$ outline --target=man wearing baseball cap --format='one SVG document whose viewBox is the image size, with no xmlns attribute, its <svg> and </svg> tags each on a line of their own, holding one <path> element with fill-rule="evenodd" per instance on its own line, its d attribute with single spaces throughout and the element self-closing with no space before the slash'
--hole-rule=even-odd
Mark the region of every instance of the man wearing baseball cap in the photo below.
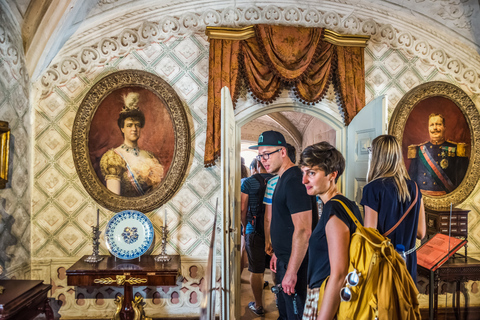
<svg viewBox="0 0 480 320">
<path fill-rule="evenodd" d="M 272 219 L 270 229 L 270 235 L 274 253 L 271 260 L 270 267 L 272 271 L 276 273 L 276 281 L 281 284 L 282 290 L 278 295 L 279 319 L 301 319 L 306 299 L 307 283 L 307 262 L 306 254 L 308 247 L 308 241 L 312 231 L 318 220 L 315 198 L 307 194 L 305 187 L 302 183 L 302 171 L 288 158 L 287 144 L 283 135 L 276 131 L 265 131 L 258 137 L 258 144 L 249 148 L 258 150 L 257 160 L 261 162 L 268 173 L 277 173 L 279 177 L 272 199 Z"/>
</svg>

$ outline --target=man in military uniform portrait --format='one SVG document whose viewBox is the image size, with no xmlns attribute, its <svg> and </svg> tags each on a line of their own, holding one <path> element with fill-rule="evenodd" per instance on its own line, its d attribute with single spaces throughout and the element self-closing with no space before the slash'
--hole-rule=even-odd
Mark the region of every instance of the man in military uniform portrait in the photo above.
<svg viewBox="0 0 480 320">
<path fill-rule="evenodd" d="M 466 151 L 467 147 L 466 143 L 460 142 L 459 143 L 446 140 L 445 135 L 445 117 L 441 114 L 433 113 L 429 115 L 428 129 L 430 138 L 429 141 L 416 145 L 410 145 L 408 148 L 408 157 L 411 161 L 409 172 L 410 177 L 417 183 L 423 194 L 434 196 L 440 196 L 451 192 L 458 187 L 465 175 L 468 167 L 469 161 Z"/>
</svg>

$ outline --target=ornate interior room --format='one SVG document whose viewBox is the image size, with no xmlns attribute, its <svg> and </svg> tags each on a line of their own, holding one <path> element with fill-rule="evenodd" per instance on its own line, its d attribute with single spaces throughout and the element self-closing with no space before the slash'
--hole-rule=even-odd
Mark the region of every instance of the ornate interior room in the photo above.
<svg viewBox="0 0 480 320">
<path fill-rule="evenodd" d="M 447 123 L 454 123 L 451 134 L 463 124 L 467 133 L 448 138 L 466 146 L 470 161 L 460 181 L 445 195 L 425 195 L 428 234 L 447 233 L 467 240 L 467 247 L 458 251 L 479 263 L 448 271 L 418 278 L 419 300 L 423 318 L 433 319 L 433 309 L 447 319 L 477 319 L 480 311 L 480 220 L 480 0 L 402 0 L 246 1 L 171 0 L 0 0 L 0 134 L 2 139 L 0 173 L 0 280 L 41 280 L 38 288 L 51 309 L 40 314 L 37 319 L 112 319 L 119 305 L 119 296 L 143 298 L 145 316 L 156 319 L 198 319 L 205 300 L 214 299 L 213 309 L 221 319 L 254 319 L 247 311 L 238 255 L 238 208 L 228 206 L 239 198 L 239 187 L 229 187 L 227 182 L 240 184 L 239 159 L 230 160 L 221 147 L 221 115 L 225 109 L 221 88 L 228 86 L 233 101 L 232 118 L 236 124 L 235 155 L 243 155 L 264 130 L 279 130 L 299 154 L 307 145 L 328 140 L 347 156 L 347 168 L 357 153 L 364 156 L 371 138 L 360 138 L 350 146 L 348 128 L 360 126 L 356 117 L 365 106 L 375 104 L 384 109 L 374 120 L 382 129 L 375 134 L 389 133 L 403 140 L 406 159 L 410 140 L 418 136 L 409 116 L 422 99 L 446 98 L 459 111 Z M 332 47 L 332 68 L 315 94 L 300 87 L 303 75 L 290 81 L 282 75 L 275 90 L 262 93 L 248 71 L 249 65 L 238 63 L 253 41 L 260 38 L 257 25 L 270 26 L 305 27 L 318 30 L 324 44 Z M 102 179 L 104 152 L 123 143 L 116 119 L 133 91 L 141 93 L 140 102 L 145 109 L 144 148 L 161 162 L 161 182 L 151 182 L 148 190 L 135 197 L 117 195 Z M 133 264 L 112 251 L 107 230 L 115 216 L 125 210 L 141 211 L 153 235 Z M 104 255 L 106 261 L 122 261 L 133 275 L 139 264 L 148 263 L 149 255 L 158 257 L 147 273 L 160 279 L 130 284 L 128 296 L 125 282 L 109 281 L 103 272 L 97 286 L 85 285 L 75 272 L 85 256 L 92 256 L 92 236 L 94 257 Z M 352 171 L 340 180 L 348 197 L 359 204 L 366 174 L 356 177 Z M 349 83 L 349 65 L 338 61 L 343 47 L 354 48 L 358 76 Z M 458 232 L 441 224 L 453 205 Z M 213 286 L 221 287 L 213 298 L 207 280 L 214 270 Z M 227 70 L 224 62 L 214 59 L 231 49 Z M 266 319 L 277 319 L 273 301 L 271 313 Z M 214 238 L 213 266 L 208 258 Z M 461 217 L 468 221 L 466 229 L 460 230 Z M 459 273 L 463 277 L 452 280 L 448 274 Z M 311 55 L 318 60 L 320 48 Z M 365 171 L 369 153 L 362 161 Z M 441 111 L 440 103 L 430 109 Z M 411 142 L 421 145 L 427 139 Z M 347 76 L 338 71 L 345 67 Z"/>
</svg>

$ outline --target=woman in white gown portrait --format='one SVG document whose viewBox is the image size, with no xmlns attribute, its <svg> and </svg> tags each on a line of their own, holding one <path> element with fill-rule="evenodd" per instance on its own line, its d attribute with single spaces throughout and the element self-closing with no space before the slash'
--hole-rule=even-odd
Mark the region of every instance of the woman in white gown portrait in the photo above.
<svg viewBox="0 0 480 320">
<path fill-rule="evenodd" d="M 144 113 L 138 108 L 139 97 L 139 93 L 131 92 L 123 96 L 124 106 L 121 111 L 117 123 L 124 138 L 123 144 L 104 153 L 100 161 L 100 169 L 105 180 L 106 186 L 109 190 L 118 195 L 129 197 L 141 196 L 150 192 L 159 185 L 164 176 L 164 168 L 155 157 L 153 153 L 139 148 L 138 142 L 145 124 L 145 118 Z"/>
</svg>

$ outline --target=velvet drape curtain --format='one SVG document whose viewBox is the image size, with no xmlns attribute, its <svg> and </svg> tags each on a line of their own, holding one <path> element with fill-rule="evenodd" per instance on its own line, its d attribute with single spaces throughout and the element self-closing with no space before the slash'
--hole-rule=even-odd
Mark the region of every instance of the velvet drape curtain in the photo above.
<svg viewBox="0 0 480 320">
<path fill-rule="evenodd" d="M 339 103 L 344 115 L 345 125 L 349 124 L 351 120 L 365 104 L 364 48 L 358 47 L 337 46 L 323 41 L 323 28 L 292 27 L 268 25 L 255 25 L 255 37 L 244 40 L 232 40 L 210 39 L 210 50 L 207 119 L 207 132 L 204 162 L 205 166 L 212 166 L 220 155 L 220 114 L 221 110 L 220 91 L 223 86 L 229 87 L 234 105 L 238 94 L 239 77 L 244 78 L 249 90 L 257 100 L 266 103 L 274 101 L 284 86 L 292 86 L 298 98 L 305 103 L 312 104 L 322 100 L 331 80 L 339 97 Z"/>
</svg>

